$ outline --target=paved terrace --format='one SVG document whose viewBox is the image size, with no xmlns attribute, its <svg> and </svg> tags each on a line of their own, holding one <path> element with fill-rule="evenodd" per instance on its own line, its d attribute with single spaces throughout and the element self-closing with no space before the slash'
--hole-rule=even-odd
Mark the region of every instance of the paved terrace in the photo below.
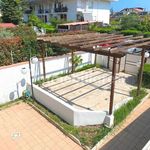
<svg viewBox="0 0 150 150">
<path fill-rule="evenodd" d="M 68 103 L 74 107 L 80 109 L 101 110 L 108 110 L 109 106 L 110 96 L 111 74 L 110 70 L 106 70 L 95 68 L 94 69 L 90 69 L 80 72 L 76 73 L 50 81 L 43 84 L 42 87 L 46 90 L 52 93 L 64 101 Z M 119 73 L 116 77 L 116 85 L 115 90 L 114 105 L 115 105 L 125 99 L 130 97 L 129 91 L 130 92 L 133 88 L 137 88 L 133 85 L 135 85 L 136 79 L 134 76 L 127 74 L 123 73 Z"/>
<path fill-rule="evenodd" d="M 59 130 L 53 125 L 49 122 L 29 105 L 24 103 L 19 104 L 11 107 L 0 111 L 0 150 L 82 150 L 82 148 L 71 140 L 71 139 L 66 136 Z"/>
</svg>

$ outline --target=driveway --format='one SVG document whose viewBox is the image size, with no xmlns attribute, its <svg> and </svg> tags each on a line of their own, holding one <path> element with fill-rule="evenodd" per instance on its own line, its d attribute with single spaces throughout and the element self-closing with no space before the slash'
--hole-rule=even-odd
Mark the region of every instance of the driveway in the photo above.
<svg viewBox="0 0 150 150">
<path fill-rule="evenodd" d="M 24 103 L 20 103 L 20 104 L 12 106 L 6 109 L 0 111 L 0 150 L 52 150 L 82 150 L 82 148 L 68 137 L 63 134 L 62 132 L 49 122 L 29 105 Z"/>
</svg>

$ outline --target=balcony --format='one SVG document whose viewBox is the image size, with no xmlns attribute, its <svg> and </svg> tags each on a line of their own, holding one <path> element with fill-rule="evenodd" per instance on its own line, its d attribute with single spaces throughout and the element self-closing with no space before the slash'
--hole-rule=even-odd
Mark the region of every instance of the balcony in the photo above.
<svg viewBox="0 0 150 150">
<path fill-rule="evenodd" d="M 31 14 L 33 12 L 31 11 L 33 10 L 29 9 L 25 11 L 25 14 Z"/>
<path fill-rule="evenodd" d="M 46 14 L 51 13 L 51 10 L 47 9 L 43 10 L 44 9 L 40 9 L 39 11 L 38 9 L 38 14 Z"/>
<path fill-rule="evenodd" d="M 65 6 L 66 7 L 55 8 L 54 11 L 55 13 L 62 12 L 68 12 L 68 8 Z"/>
</svg>

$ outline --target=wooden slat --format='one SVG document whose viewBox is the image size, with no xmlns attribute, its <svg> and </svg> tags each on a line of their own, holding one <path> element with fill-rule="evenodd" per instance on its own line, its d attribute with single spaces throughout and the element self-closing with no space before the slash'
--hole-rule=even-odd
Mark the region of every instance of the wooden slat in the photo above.
<svg viewBox="0 0 150 150">
<path fill-rule="evenodd" d="M 141 36 L 137 37 L 129 36 L 118 35 L 110 34 L 101 34 L 93 32 L 84 32 L 82 33 L 81 32 L 77 33 L 59 34 L 55 36 L 39 37 L 38 36 L 38 41 L 40 41 L 47 42 L 60 47 L 65 47 L 70 49 L 71 50 L 84 51 L 92 53 L 104 55 L 108 56 L 117 57 L 119 58 L 122 57 L 128 53 L 127 50 L 130 48 L 137 47 L 141 47 L 141 48 L 145 47 L 150 48 L 150 38 L 144 38 Z M 109 52 L 108 48 L 101 47 L 101 48 L 95 50 L 93 47 L 95 45 L 99 45 L 101 44 L 110 44 L 110 46 L 109 46 L 111 49 Z M 129 42 L 125 42 L 128 40 L 129 40 Z"/>
</svg>

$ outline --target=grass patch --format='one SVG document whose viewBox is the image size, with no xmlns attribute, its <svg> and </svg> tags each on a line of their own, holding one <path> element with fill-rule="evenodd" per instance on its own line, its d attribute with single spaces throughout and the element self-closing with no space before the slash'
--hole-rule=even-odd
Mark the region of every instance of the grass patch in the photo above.
<svg viewBox="0 0 150 150">
<path fill-rule="evenodd" d="M 141 101 L 141 99 L 145 97 L 147 94 L 147 93 L 143 88 L 140 92 L 139 96 L 136 96 L 136 90 L 132 90 L 130 93 L 130 94 L 133 98 L 134 99 L 130 101 L 126 104 L 121 107 L 117 110 L 116 110 L 114 114 L 115 120 L 114 124 L 117 125 L 123 121 L 130 113 Z"/>
<path fill-rule="evenodd" d="M 148 88 L 150 89 L 150 64 L 145 64 L 144 67 L 143 74 L 143 78 L 142 83 L 143 87 Z"/>
</svg>

